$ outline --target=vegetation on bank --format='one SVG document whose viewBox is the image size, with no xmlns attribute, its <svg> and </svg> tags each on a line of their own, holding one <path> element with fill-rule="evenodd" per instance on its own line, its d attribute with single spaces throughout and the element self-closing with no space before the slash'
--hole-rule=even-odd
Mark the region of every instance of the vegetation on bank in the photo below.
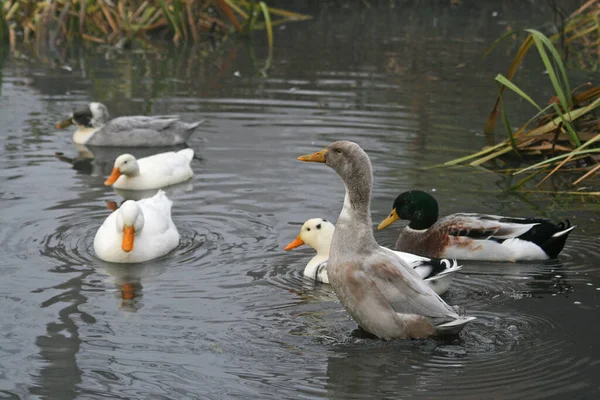
<svg viewBox="0 0 600 400">
<path fill-rule="evenodd" d="M 600 119 L 597 115 L 597 109 L 600 105 L 600 87 L 587 82 L 574 87 L 569 81 L 562 56 L 552 42 L 562 42 L 565 58 L 568 54 L 577 61 L 579 67 L 598 66 L 600 50 L 600 0 L 589 0 L 567 20 L 563 31 L 550 38 L 535 30 L 524 30 L 527 36 L 520 46 L 505 75 L 499 73 L 495 78 L 499 92 L 484 128 L 485 135 L 494 135 L 498 117 L 502 120 L 506 133 L 506 139 L 495 145 L 487 147 L 477 153 L 446 162 L 445 166 L 462 164 L 479 167 L 487 166 L 496 171 L 515 175 L 518 179 L 508 190 L 515 190 L 535 178 L 538 187 L 560 170 L 575 174 L 571 184 L 577 186 L 572 192 L 585 193 L 583 182 L 600 173 Z M 545 67 L 554 93 L 546 104 L 539 104 L 514 82 L 514 78 L 525 56 L 534 47 Z M 507 89 L 518 95 L 525 102 L 531 105 L 535 113 L 526 123 L 514 130 L 511 124 L 506 107 Z M 506 168 L 515 155 L 519 163 L 531 164 L 524 167 Z M 516 32 L 510 32 L 493 43 L 488 53 L 506 38 L 514 36 Z"/>
<path fill-rule="evenodd" d="M 176 44 L 183 42 L 197 42 L 205 38 L 224 35 L 234 32 L 247 35 L 256 30 L 266 30 L 269 46 L 273 46 L 273 26 L 286 22 L 310 19 L 309 16 L 267 6 L 264 1 L 244 0 L 0 0 L 0 41 L 8 39 L 13 46 L 20 36 L 26 43 L 35 40 L 38 44 L 48 43 L 54 45 L 78 39 L 89 42 L 115 44 L 136 38 L 145 39 L 161 38 L 170 39 Z"/>
</svg>

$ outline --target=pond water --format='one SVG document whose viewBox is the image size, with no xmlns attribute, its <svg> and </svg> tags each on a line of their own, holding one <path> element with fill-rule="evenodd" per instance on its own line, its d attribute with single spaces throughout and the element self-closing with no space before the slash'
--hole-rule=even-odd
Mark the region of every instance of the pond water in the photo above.
<svg viewBox="0 0 600 400">
<path fill-rule="evenodd" d="M 31 54 L 4 54 L 1 59 L 0 147 L 0 398 L 140 398 L 380 399 L 385 398 L 598 398 L 600 363 L 598 311 L 600 296 L 598 200 L 585 197 L 503 192 L 513 178 L 473 169 L 421 169 L 482 148 L 487 139 L 480 133 L 496 92 L 493 77 L 504 70 L 515 47 L 500 50 L 483 60 L 482 51 L 510 25 L 539 27 L 554 17 L 544 4 L 507 2 L 509 7 L 486 5 L 391 8 L 311 8 L 314 20 L 278 28 L 270 70 L 264 71 L 267 50 L 260 34 L 253 43 L 229 41 L 210 49 L 177 49 L 167 46 L 143 50 L 71 49 L 36 57 Z M 313 284 L 302 277 L 303 267 L 313 254 L 310 249 L 283 251 L 304 221 L 314 216 L 335 220 L 343 202 L 343 186 L 334 172 L 324 166 L 300 163 L 295 158 L 341 139 L 357 141 L 369 154 L 374 166 L 375 181 L 372 213 L 375 224 L 385 217 L 397 193 L 414 188 L 435 191 L 443 214 L 462 211 L 568 219 L 577 226 L 558 260 L 514 264 L 467 262 L 444 298 L 478 317 L 456 339 L 385 342 L 355 336 L 355 326 L 327 286 Z M 108 213 L 106 201 L 122 202 L 118 194 L 102 184 L 115 160 L 112 152 L 92 151 L 95 161 L 71 143 L 70 133 L 53 128 L 73 108 L 93 100 L 105 103 L 113 115 L 150 114 L 180 114 L 185 121 L 206 120 L 189 144 L 197 153 L 192 181 L 168 191 L 174 202 L 173 218 L 182 235 L 180 246 L 165 258 L 139 265 L 121 266 L 100 262 L 93 253 L 91 240 Z M 550 94 L 542 66 L 533 60 L 521 72 L 523 86 L 539 99 Z M 392 246 L 398 230 L 375 232 L 380 244 Z M 531 111 L 517 103 L 510 117 L 526 118 Z"/>
</svg>

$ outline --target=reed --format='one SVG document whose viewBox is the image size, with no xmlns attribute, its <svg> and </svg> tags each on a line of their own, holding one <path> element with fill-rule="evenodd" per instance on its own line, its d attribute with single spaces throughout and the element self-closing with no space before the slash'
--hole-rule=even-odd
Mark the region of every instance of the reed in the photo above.
<svg viewBox="0 0 600 400">
<path fill-rule="evenodd" d="M 19 36 L 26 42 L 34 41 L 39 44 L 59 45 L 67 41 L 82 40 L 87 42 L 115 44 L 125 40 L 166 38 L 171 40 L 176 44 L 188 42 L 197 42 L 205 38 L 237 32 L 242 35 L 249 35 L 256 30 L 266 30 L 269 45 L 273 47 L 273 26 L 283 23 L 309 19 L 310 16 L 268 7 L 264 1 L 222 0 L 0 0 L 0 41 L 11 40 L 12 46 Z"/>
<path fill-rule="evenodd" d="M 512 171 L 512 175 L 529 174 L 508 189 L 515 190 L 535 179 L 539 179 L 537 183 L 538 187 L 559 170 L 574 172 L 576 167 L 581 176 L 571 184 L 577 185 L 600 172 L 600 121 L 595 112 L 600 105 L 600 86 L 592 87 L 588 82 L 572 90 L 562 58 L 550 39 L 538 31 L 529 29 L 524 31 L 527 35 L 522 43 L 510 65 L 506 75 L 498 74 L 495 79 L 499 89 L 499 94 L 485 124 L 484 131 L 487 135 L 494 135 L 498 117 L 502 119 L 507 138 L 503 141 L 473 154 L 446 162 L 442 166 L 462 165 L 497 167 L 492 162 L 512 154 L 516 155 L 526 162 L 538 161 L 531 165 Z M 545 106 L 540 105 L 514 82 L 514 77 L 525 56 L 534 47 L 546 69 L 554 95 Z M 524 124 L 514 131 L 512 127 L 505 106 L 507 89 L 520 97 L 534 108 L 535 114 Z M 487 52 L 492 51 L 500 42 L 516 32 L 511 32 L 496 41 Z"/>
</svg>

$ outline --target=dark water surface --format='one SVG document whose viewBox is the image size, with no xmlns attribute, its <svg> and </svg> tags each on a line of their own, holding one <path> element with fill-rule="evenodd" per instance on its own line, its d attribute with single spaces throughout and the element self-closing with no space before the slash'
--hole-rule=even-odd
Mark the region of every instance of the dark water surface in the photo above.
<svg viewBox="0 0 600 400">
<path fill-rule="evenodd" d="M 506 68 L 505 56 L 515 50 L 500 50 L 484 61 L 482 51 L 511 24 L 535 27 L 553 19 L 551 11 L 525 1 L 506 10 L 491 5 L 435 8 L 335 10 L 324 7 L 313 10 L 315 20 L 278 29 L 271 70 L 261 73 L 267 53 L 261 36 L 254 44 L 228 42 L 204 57 L 199 49 L 156 49 L 115 52 L 77 49 L 53 56 L 55 62 L 41 62 L 32 56 L 6 55 L 2 58 L 0 105 L 0 208 L 0 398 L 278 399 L 315 398 L 344 399 L 419 398 L 598 398 L 600 366 L 598 308 L 600 304 L 599 203 L 591 199 L 530 193 L 508 194 L 511 178 L 472 169 L 426 170 L 420 169 L 481 148 L 487 141 L 480 133 L 496 91 L 492 77 Z M 467 263 L 444 298 L 478 317 L 456 340 L 387 342 L 353 337 L 355 326 L 327 287 L 303 280 L 302 269 L 313 253 L 309 249 L 283 252 L 308 217 L 336 219 L 343 200 L 343 187 L 335 173 L 324 166 L 299 163 L 295 158 L 339 139 L 357 140 L 368 152 L 374 165 L 375 183 L 372 210 L 375 223 L 384 217 L 397 193 L 413 188 L 435 190 L 444 214 L 461 211 L 568 218 L 578 226 L 558 260 L 521 264 Z M 104 202 L 122 199 L 102 184 L 111 167 L 114 154 L 96 151 L 93 165 L 71 144 L 70 134 L 53 128 L 71 109 L 93 100 L 105 102 L 114 115 L 179 113 L 186 121 L 207 120 L 190 144 L 201 159 L 193 162 L 195 175 L 191 182 L 171 190 L 174 220 L 182 235 L 181 245 L 167 257 L 141 265 L 117 266 L 98 261 L 91 250 L 94 233 L 109 213 Z M 521 72 L 523 86 L 538 98 L 548 97 L 549 86 L 541 65 L 534 60 Z M 375 233 L 381 244 L 394 244 L 396 228 Z M 530 109 L 516 106 L 512 117 L 528 117 Z"/>
</svg>

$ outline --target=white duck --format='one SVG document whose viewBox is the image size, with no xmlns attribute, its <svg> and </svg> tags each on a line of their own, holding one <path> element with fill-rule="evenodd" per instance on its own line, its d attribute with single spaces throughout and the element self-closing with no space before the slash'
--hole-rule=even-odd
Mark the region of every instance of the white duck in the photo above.
<svg viewBox="0 0 600 400">
<path fill-rule="evenodd" d="M 117 157 L 111 174 L 104 183 L 106 186 L 112 185 L 115 189 L 136 190 L 145 190 L 161 188 L 179 183 L 189 179 L 193 176 L 193 171 L 189 165 L 194 155 L 194 150 L 189 148 L 174 152 L 165 152 L 142 158 L 138 160 L 131 154 L 124 154 Z"/>
<path fill-rule="evenodd" d="M 178 246 L 180 236 L 171 218 L 171 211 L 172 201 L 168 199 L 163 191 L 159 191 L 154 197 L 137 201 L 129 200 L 123 203 L 121 207 L 109 215 L 97 232 L 93 244 L 97 257 L 105 261 L 123 263 L 136 263 L 151 260 L 163 256 Z"/>
<path fill-rule="evenodd" d="M 330 248 L 335 229 L 335 226 L 330 222 L 321 218 L 314 218 L 306 221 L 303 225 L 297 238 L 286 246 L 284 250 L 290 250 L 306 244 L 315 250 L 318 253 L 309 261 L 304 270 L 304 276 L 311 279 L 328 284 L 329 280 L 327 274 L 327 261 L 329 257 Z M 452 282 L 454 273 L 461 269 L 457 264 L 455 260 L 443 259 L 432 259 L 419 256 L 409 253 L 394 251 L 381 247 L 392 252 L 402 259 L 419 274 L 436 293 L 440 295 L 446 292 Z"/>
<path fill-rule="evenodd" d="M 63 129 L 75 123 L 78 128 L 73 135 L 73 143 L 81 145 L 131 147 L 144 147 L 171 146 L 185 143 L 189 136 L 203 121 L 188 123 L 180 121 L 178 116 L 171 115 L 151 116 L 124 116 L 110 120 L 108 109 L 103 103 L 93 102 L 83 109 L 74 111 L 69 118 L 57 124 L 56 129 Z"/>
<path fill-rule="evenodd" d="M 336 171 L 343 181 L 346 191 L 343 208 L 338 218 L 331 245 L 327 268 L 329 281 L 338 299 L 355 321 L 365 330 L 385 340 L 393 339 L 424 338 L 436 335 L 457 335 L 473 317 L 461 316 L 458 309 L 447 304 L 421 279 L 417 272 L 391 251 L 381 248 L 377 243 L 373 235 L 370 205 L 373 175 L 370 160 L 361 147 L 351 141 L 334 142 L 326 148 L 315 153 L 299 157 L 298 160 L 324 163 Z"/>
</svg>

